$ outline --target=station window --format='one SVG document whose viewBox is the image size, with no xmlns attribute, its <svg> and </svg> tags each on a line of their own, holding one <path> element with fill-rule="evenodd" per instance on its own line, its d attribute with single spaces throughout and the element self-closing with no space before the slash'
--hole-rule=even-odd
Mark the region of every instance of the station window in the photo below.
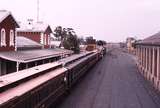
<svg viewBox="0 0 160 108">
<path fill-rule="evenodd" d="M 10 30 L 10 46 L 14 46 L 14 31 L 12 30 Z"/>
<path fill-rule="evenodd" d="M 6 33 L 4 28 L 2 28 L 1 31 L 1 46 L 6 46 Z"/>
<path fill-rule="evenodd" d="M 48 35 L 48 45 L 50 45 L 50 35 Z"/>
<path fill-rule="evenodd" d="M 48 35 L 44 34 L 44 45 L 47 45 L 47 36 Z"/>
</svg>

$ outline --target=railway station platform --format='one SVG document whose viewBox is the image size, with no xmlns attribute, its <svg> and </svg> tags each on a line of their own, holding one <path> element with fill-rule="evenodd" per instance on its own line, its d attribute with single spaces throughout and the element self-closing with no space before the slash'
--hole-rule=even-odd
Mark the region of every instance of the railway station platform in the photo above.
<svg viewBox="0 0 160 108">
<path fill-rule="evenodd" d="M 160 96 L 142 76 L 138 70 L 137 65 L 136 67 L 136 62 L 133 56 L 128 54 L 124 52 L 120 49 L 115 49 L 111 51 L 99 62 L 99 63 L 95 65 L 85 77 L 72 89 L 70 94 L 64 98 L 62 102 L 56 107 L 58 108 L 160 108 Z"/>
</svg>

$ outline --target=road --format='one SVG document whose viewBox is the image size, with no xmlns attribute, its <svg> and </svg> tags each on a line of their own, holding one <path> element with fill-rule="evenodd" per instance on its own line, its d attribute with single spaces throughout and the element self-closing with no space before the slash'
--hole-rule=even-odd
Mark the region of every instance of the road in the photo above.
<svg viewBox="0 0 160 108">
<path fill-rule="evenodd" d="M 150 86 L 139 73 L 135 63 L 135 60 L 133 56 L 123 52 L 119 49 L 115 49 L 107 54 L 101 61 L 96 64 L 82 80 L 72 89 L 70 94 L 63 99 L 63 100 L 57 108 L 160 108 L 160 100 L 158 94 L 155 93 Z"/>
</svg>

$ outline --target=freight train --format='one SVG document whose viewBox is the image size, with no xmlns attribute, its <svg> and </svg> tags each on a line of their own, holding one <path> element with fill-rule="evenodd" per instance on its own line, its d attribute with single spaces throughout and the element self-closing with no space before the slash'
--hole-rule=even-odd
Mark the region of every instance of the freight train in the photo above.
<svg viewBox="0 0 160 108">
<path fill-rule="evenodd" d="M 39 66 L 17 72 L 3 76 L 0 77 L 0 108 L 47 108 L 54 103 L 65 93 L 72 88 L 75 83 L 95 64 L 101 58 L 103 53 L 102 52 L 103 50 L 99 51 L 86 52 L 81 54 L 71 56 L 60 60 L 56 62 L 49 63 Z"/>
</svg>

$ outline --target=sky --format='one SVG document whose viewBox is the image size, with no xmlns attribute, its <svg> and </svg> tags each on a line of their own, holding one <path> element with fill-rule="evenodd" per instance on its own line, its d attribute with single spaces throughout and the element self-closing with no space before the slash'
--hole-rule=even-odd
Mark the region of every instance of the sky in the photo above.
<svg viewBox="0 0 160 108">
<path fill-rule="evenodd" d="M 99 40 L 104 40 L 108 42 L 114 42 L 125 41 L 127 37 L 134 37 L 137 39 L 143 39 L 156 33 L 160 31 L 160 0 L 39 0 L 39 4 L 40 10 L 39 20 L 44 22 L 50 24 L 53 29 L 57 26 L 61 25 L 63 27 L 73 27 L 79 37 L 84 36 L 82 37 L 92 36 Z M 32 19 L 37 20 L 37 0 L 0 0 L 0 10 L 10 10 L 17 21 L 24 22 L 28 19 Z"/>
</svg>

